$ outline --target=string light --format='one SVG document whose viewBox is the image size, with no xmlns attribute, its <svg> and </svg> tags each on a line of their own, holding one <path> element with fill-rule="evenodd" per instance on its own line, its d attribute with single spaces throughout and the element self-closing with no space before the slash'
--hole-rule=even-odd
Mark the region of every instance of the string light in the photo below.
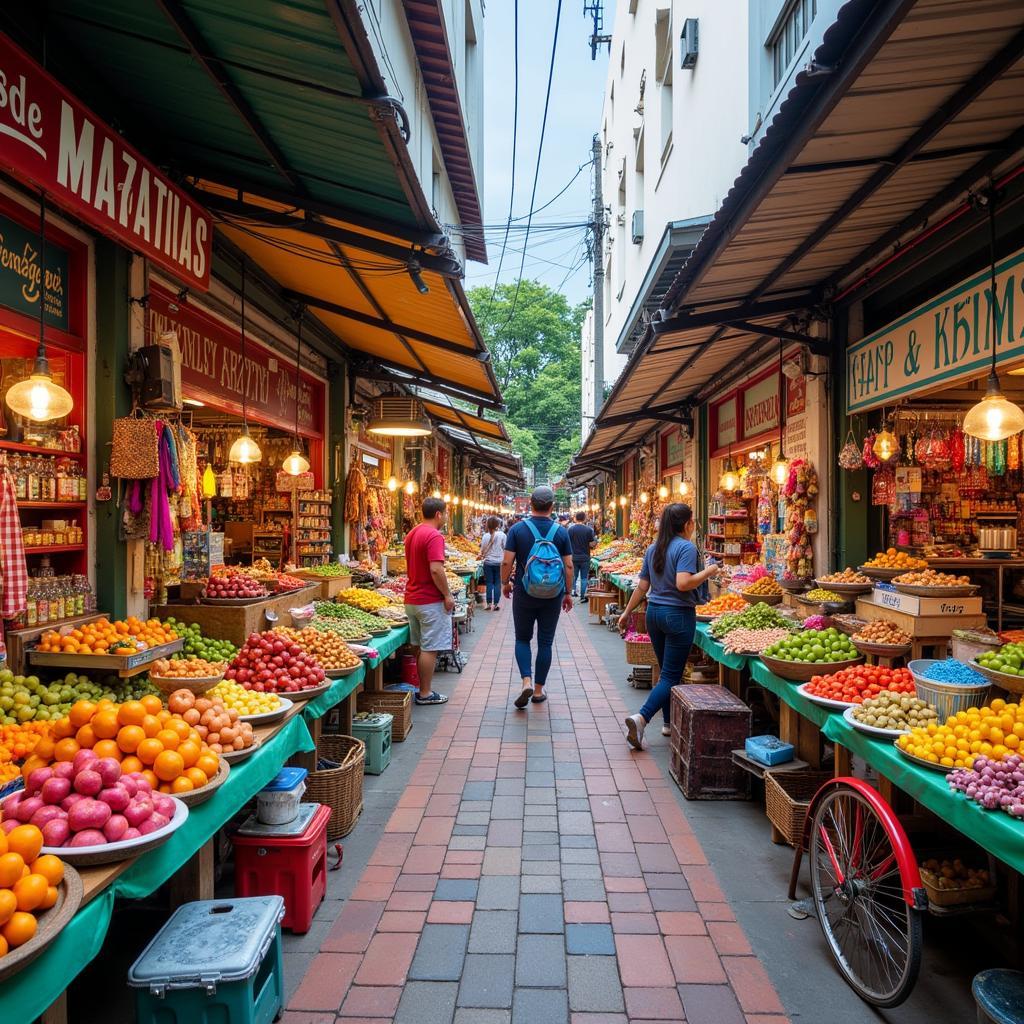
<svg viewBox="0 0 1024 1024">
<path fill-rule="evenodd" d="M 639 499 L 641 504 L 647 504 L 649 501 L 649 496 L 648 491 L 644 490 L 639 494 Z"/>
<path fill-rule="evenodd" d="M 390 492 L 394 493 L 399 488 L 399 483 L 397 479 L 392 475 L 387 482 L 387 487 Z"/>
</svg>

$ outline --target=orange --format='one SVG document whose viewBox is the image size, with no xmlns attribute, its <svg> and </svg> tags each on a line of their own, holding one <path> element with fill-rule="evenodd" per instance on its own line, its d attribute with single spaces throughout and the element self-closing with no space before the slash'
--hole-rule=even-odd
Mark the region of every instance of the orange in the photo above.
<svg viewBox="0 0 1024 1024">
<path fill-rule="evenodd" d="M 153 789 L 158 788 L 160 781 L 154 772 L 149 769 L 145 769 L 142 773 L 143 776 Z"/>
<path fill-rule="evenodd" d="M 155 760 L 153 768 L 158 778 L 165 782 L 170 782 L 180 776 L 184 770 L 184 764 L 181 756 L 176 750 L 164 750 Z"/>
<path fill-rule="evenodd" d="M 4 924 L 17 909 L 17 900 L 12 890 L 7 888 L 0 889 L 0 925 Z"/>
<path fill-rule="evenodd" d="M 165 728 L 160 730 L 155 738 L 161 742 L 165 749 L 170 750 L 176 750 L 180 744 L 181 740 L 176 731 L 169 728 Z"/>
<path fill-rule="evenodd" d="M 172 782 L 171 787 L 171 793 L 174 794 L 192 791 L 195 787 L 191 779 L 186 775 L 181 775 Z"/>
<path fill-rule="evenodd" d="M 13 949 L 29 941 L 35 935 L 37 927 L 36 919 L 31 913 L 18 911 L 14 913 L 0 931 L 3 937 Z"/>
<path fill-rule="evenodd" d="M 148 710 L 141 700 L 131 700 L 119 706 L 118 715 L 118 723 L 123 726 L 130 725 L 140 725 Z"/>
<path fill-rule="evenodd" d="M 164 748 L 160 741 L 154 738 L 147 738 L 140 743 L 136 751 L 136 755 L 143 764 L 148 765 L 153 765 L 159 755 L 163 752 Z"/>
<path fill-rule="evenodd" d="M 191 767 L 185 770 L 185 775 L 191 782 L 194 788 L 200 788 L 208 784 L 209 780 L 206 774 L 200 769 L 196 767 Z"/>
<path fill-rule="evenodd" d="M 6 854 L 8 852 L 7 839 L 6 833 L 0 832 L 0 855 Z"/>
<path fill-rule="evenodd" d="M 117 744 L 121 751 L 127 754 L 133 754 L 137 749 L 139 745 L 146 737 L 143 729 L 137 724 L 130 724 L 122 726 L 117 735 Z"/>
<path fill-rule="evenodd" d="M 162 727 L 162 724 L 156 715 L 147 714 L 140 723 L 147 737 L 155 737 Z"/>
<path fill-rule="evenodd" d="M 63 862 L 56 855 L 48 854 L 39 857 L 30 865 L 32 873 L 40 875 L 47 879 L 50 886 L 58 886 L 63 879 L 64 871 Z"/>
<path fill-rule="evenodd" d="M 74 735 L 76 729 L 68 717 L 64 717 L 53 723 L 51 729 L 53 737 L 58 740 L 70 737 Z"/>
<path fill-rule="evenodd" d="M 112 711 L 116 712 L 118 705 L 108 698 L 103 698 L 97 702 L 96 707 L 98 711 Z"/>
<path fill-rule="evenodd" d="M 10 948 L 8 943 L 6 939 L 0 934 L 0 959 L 8 953 Z"/>
<path fill-rule="evenodd" d="M 172 787 L 170 783 L 166 782 L 161 782 L 159 785 L 158 790 L 160 793 L 170 795 L 172 792 Z"/>
<path fill-rule="evenodd" d="M 167 723 L 166 727 L 174 730 L 177 734 L 180 740 L 187 740 L 190 736 L 193 730 L 182 718 L 172 717 Z"/>
<path fill-rule="evenodd" d="M 69 737 L 60 740 L 55 744 L 54 755 L 56 761 L 72 761 L 75 755 L 81 748 L 79 744 L 74 738 Z"/>
<path fill-rule="evenodd" d="M 21 878 L 25 867 L 24 859 L 19 854 L 11 852 L 0 856 L 0 887 L 7 889 L 13 888 L 14 884 Z"/>
<path fill-rule="evenodd" d="M 143 771 L 145 767 L 141 760 L 136 755 L 131 755 L 124 758 L 121 763 L 122 774 L 129 774 Z"/>
<path fill-rule="evenodd" d="M 116 737 L 120 727 L 118 721 L 117 713 L 112 710 L 99 711 L 92 719 L 92 729 L 98 739 L 111 739 Z"/>
<path fill-rule="evenodd" d="M 33 754 L 48 761 L 52 759 L 55 746 L 54 740 L 48 737 L 41 737 L 33 749 Z"/>
<path fill-rule="evenodd" d="M 160 720 L 162 728 L 170 720 L 172 716 L 170 711 L 166 709 L 161 709 L 155 716 Z"/>
<path fill-rule="evenodd" d="M 49 909 L 56 904 L 59 894 L 57 887 L 51 885 L 49 886 L 45 897 L 38 909 L 42 911 Z"/>
<path fill-rule="evenodd" d="M 217 773 L 219 769 L 219 762 L 217 756 L 211 752 L 204 752 L 197 761 L 195 766 L 204 772 L 208 778 L 213 778 Z"/>
<path fill-rule="evenodd" d="M 31 911 L 39 907 L 45 899 L 49 884 L 46 878 L 41 875 L 30 874 L 15 883 L 13 891 L 17 901 L 18 910 Z"/>
<path fill-rule="evenodd" d="M 92 748 L 96 742 L 96 736 L 93 728 L 91 724 L 86 724 L 79 728 L 74 736 L 81 748 Z"/>
<path fill-rule="evenodd" d="M 88 723 L 91 719 L 96 710 L 96 705 L 90 701 L 80 700 L 73 704 L 69 711 L 68 716 L 71 723 L 76 729 Z"/>
<path fill-rule="evenodd" d="M 189 739 L 178 746 L 177 751 L 182 758 L 184 765 L 186 769 L 195 766 L 201 753 L 201 748 L 199 744 Z"/>
<path fill-rule="evenodd" d="M 114 739 L 104 739 L 97 742 L 93 747 L 93 751 L 99 758 L 111 757 L 120 761 L 122 753 L 117 743 Z"/>
<path fill-rule="evenodd" d="M 155 715 L 163 708 L 163 703 L 160 697 L 154 694 L 148 694 L 139 699 L 148 714 Z"/>
<path fill-rule="evenodd" d="M 18 826 L 9 832 L 7 838 L 9 853 L 20 855 L 24 862 L 32 864 L 39 856 L 43 841 L 42 832 L 36 826 L 27 824 Z"/>
</svg>

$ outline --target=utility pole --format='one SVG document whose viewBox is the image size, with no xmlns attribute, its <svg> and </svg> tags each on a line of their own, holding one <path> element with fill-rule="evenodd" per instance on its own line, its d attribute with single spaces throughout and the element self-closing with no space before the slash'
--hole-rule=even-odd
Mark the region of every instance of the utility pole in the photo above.
<svg viewBox="0 0 1024 1024">
<path fill-rule="evenodd" d="M 591 250 L 593 262 L 593 286 L 594 290 L 593 305 L 594 360 L 593 405 L 595 420 L 601 409 L 604 396 L 604 375 L 603 356 L 604 334 L 604 243 L 605 217 L 602 186 L 602 148 L 599 135 L 595 133 L 592 144 L 594 183 L 594 204 L 590 230 L 592 235 Z"/>
</svg>

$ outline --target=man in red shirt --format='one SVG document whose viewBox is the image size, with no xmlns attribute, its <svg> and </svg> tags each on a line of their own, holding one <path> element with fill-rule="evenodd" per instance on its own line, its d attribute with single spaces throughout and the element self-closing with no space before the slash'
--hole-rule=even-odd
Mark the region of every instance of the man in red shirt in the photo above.
<svg viewBox="0 0 1024 1024">
<path fill-rule="evenodd" d="M 408 533 L 405 539 L 405 549 L 407 564 L 407 583 L 405 595 L 405 610 L 409 621 L 410 643 L 416 650 L 420 690 L 414 701 L 422 705 L 444 704 L 449 698 L 432 690 L 432 682 L 438 652 L 451 650 L 452 642 L 454 600 L 449 589 L 444 567 L 445 543 L 439 528 L 444 524 L 445 504 L 441 499 L 430 497 L 424 500 L 422 507 L 422 521 Z"/>
</svg>

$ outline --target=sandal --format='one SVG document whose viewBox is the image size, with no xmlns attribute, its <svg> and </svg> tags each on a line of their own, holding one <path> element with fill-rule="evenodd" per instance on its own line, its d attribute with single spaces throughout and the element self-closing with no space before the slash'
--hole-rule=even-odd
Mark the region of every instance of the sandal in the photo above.
<svg viewBox="0 0 1024 1024">
<path fill-rule="evenodd" d="M 448 702 L 448 697 L 433 690 L 428 697 L 423 697 L 417 693 L 414 702 L 418 705 L 439 705 Z"/>
<path fill-rule="evenodd" d="M 521 710 L 524 709 L 531 699 L 534 692 L 533 687 L 531 686 L 523 689 L 519 696 L 515 699 L 514 704 L 516 708 Z"/>
<path fill-rule="evenodd" d="M 547 694 L 543 691 L 539 696 L 535 695 L 531 697 L 531 702 L 535 704 L 539 704 L 545 702 L 547 699 Z"/>
</svg>

